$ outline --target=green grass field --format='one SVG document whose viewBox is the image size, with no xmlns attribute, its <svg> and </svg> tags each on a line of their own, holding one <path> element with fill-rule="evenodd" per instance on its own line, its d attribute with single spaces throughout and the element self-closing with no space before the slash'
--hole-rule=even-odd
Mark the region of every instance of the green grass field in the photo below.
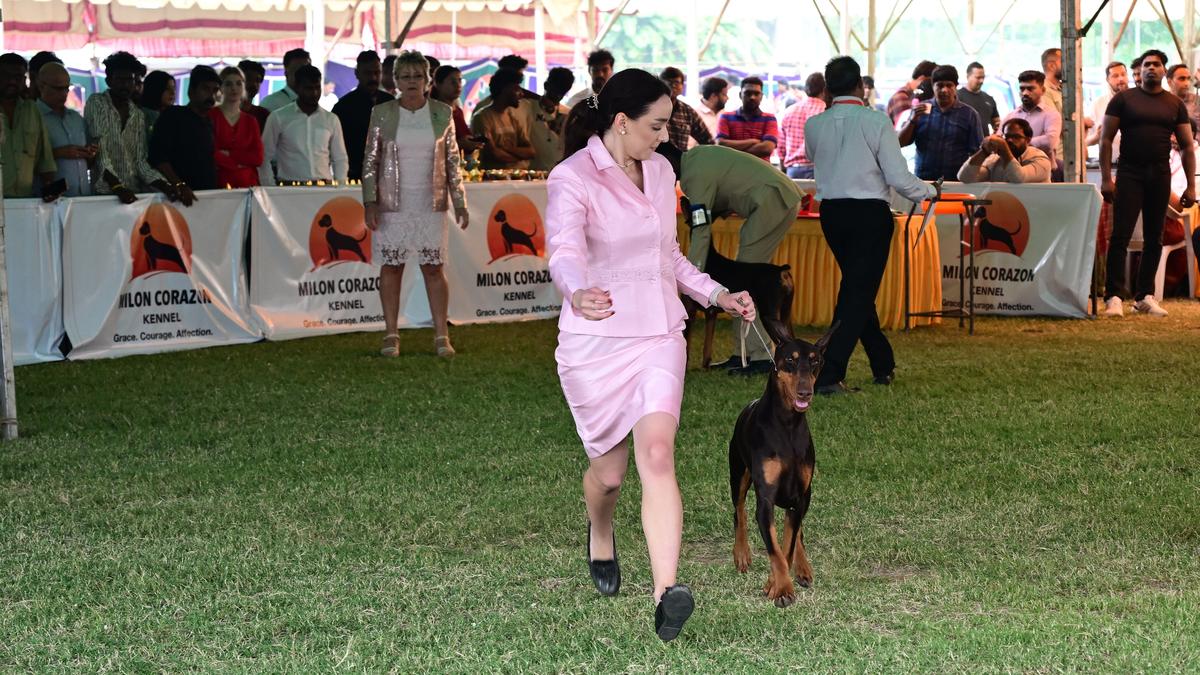
<svg viewBox="0 0 1200 675">
<path fill-rule="evenodd" d="M 1170 318 L 1081 321 L 981 319 L 974 338 L 949 325 L 892 335 L 900 364 L 896 385 L 816 403 L 809 415 L 819 462 L 805 531 L 816 580 L 790 609 L 777 609 L 761 596 L 767 566 L 757 537 L 751 573 L 734 571 L 726 447 L 734 418 L 765 382 L 690 371 L 676 458 L 686 513 L 680 578 L 695 590 L 698 609 L 679 640 L 665 645 L 653 636 L 649 573 L 639 520 L 639 488 L 632 468 L 616 519 L 625 584 L 615 600 L 597 596 L 586 573 L 580 477 L 586 463 L 554 373 L 552 321 L 454 329 L 459 355 L 452 364 L 434 359 L 430 330 L 405 332 L 399 360 L 375 357 L 379 335 L 361 334 L 105 361 L 32 366 L 16 370 L 22 439 L 0 447 L 0 671 L 498 672 L 1183 671 L 1200 669 L 1200 377 L 1200 304 L 1172 302 Z M 851 366 L 851 384 L 864 384 L 870 374 L 860 354 Z"/>
</svg>

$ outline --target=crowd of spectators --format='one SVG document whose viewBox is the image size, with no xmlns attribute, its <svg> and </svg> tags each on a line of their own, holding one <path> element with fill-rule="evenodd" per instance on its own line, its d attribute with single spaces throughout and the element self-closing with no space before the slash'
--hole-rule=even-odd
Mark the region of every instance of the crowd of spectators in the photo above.
<svg viewBox="0 0 1200 675">
<path fill-rule="evenodd" d="M 219 72 L 201 65 L 190 71 L 184 105 L 177 105 L 176 79 L 164 71 L 150 72 L 132 53 L 116 52 L 103 61 L 106 90 L 88 98 L 82 115 L 66 106 L 71 76 L 53 52 L 39 52 L 28 61 L 16 53 L 0 54 L 0 109 L 8 123 L 3 145 L 5 197 L 113 195 L 128 204 L 137 193 L 156 190 L 189 205 L 199 190 L 285 183 L 343 183 L 362 179 L 363 150 L 372 108 L 396 98 L 395 57 L 364 50 L 358 55 L 354 70 L 357 86 L 330 105 L 325 78 L 304 49 L 292 49 L 282 57 L 286 86 L 257 100 L 267 72 L 261 63 L 246 59 Z M 886 112 L 902 146 L 914 146 L 916 174 L 926 180 L 1062 181 L 1061 51 L 1049 48 L 1041 54 L 1040 68 L 1019 73 L 1020 104 L 1002 118 L 995 100 L 983 88 L 987 73 L 980 62 L 967 64 L 962 82 L 957 67 L 922 60 L 899 89 L 877 106 L 874 80 L 864 76 L 864 104 Z M 455 139 L 469 167 L 550 171 L 563 157 L 563 131 L 572 107 L 589 102 L 613 74 L 616 63 L 612 54 L 600 48 L 587 56 L 588 85 L 562 103 L 575 86 L 575 77 L 567 68 L 551 68 L 540 93 L 525 88 L 526 59 L 516 54 L 502 57 L 469 121 L 462 105 L 463 81 L 461 70 L 428 57 L 432 77 L 427 96 L 452 108 Z M 774 163 L 791 178 L 812 178 L 814 169 L 805 147 L 805 124 L 830 104 L 821 73 L 811 73 L 801 87 L 785 88 L 778 116 L 763 109 L 764 85 L 760 77 L 748 76 L 736 83 L 739 106 L 729 109 L 731 81 L 713 76 L 700 83 L 698 100 L 685 101 L 686 75 L 677 67 L 666 67 L 658 76 L 670 87 L 673 108 L 668 127 L 669 142 L 683 153 L 698 145 L 721 144 Z M 1115 62 L 1105 68 L 1106 89 L 1085 118 L 1086 143 L 1098 145 L 1105 108 L 1114 95 L 1127 88 L 1131 70 L 1136 84 L 1140 69 Z M 1185 103 L 1193 124 L 1200 124 L 1200 104 L 1188 65 L 1171 65 L 1164 86 Z M 1119 135 L 1113 145 L 1114 159 L 1119 156 Z"/>
</svg>

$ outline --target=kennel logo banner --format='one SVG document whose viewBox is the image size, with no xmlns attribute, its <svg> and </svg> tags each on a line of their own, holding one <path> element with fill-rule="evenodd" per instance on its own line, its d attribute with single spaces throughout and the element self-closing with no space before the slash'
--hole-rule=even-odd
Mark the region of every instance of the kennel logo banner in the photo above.
<svg viewBox="0 0 1200 675">
<path fill-rule="evenodd" d="M 241 191 L 210 191 L 197 194 L 197 202 L 189 208 L 167 202 L 159 195 L 124 205 L 109 197 L 73 199 L 62 205 L 64 306 L 65 327 L 73 345 L 71 360 L 143 354 L 258 341 L 262 337 L 250 318 L 244 266 L 246 193 Z"/>
<path fill-rule="evenodd" d="M 954 192 L 969 191 L 994 203 L 980 208 L 970 233 L 975 247 L 975 269 L 966 268 L 967 283 L 975 285 L 976 313 L 1006 315 L 1038 315 L 1082 318 L 1087 316 L 1087 301 L 1091 280 L 1101 199 L 1095 187 L 1089 184 L 1028 185 L 978 184 L 946 189 Z M 943 307 L 959 308 L 959 257 L 970 255 L 960 241 L 957 216 L 938 216 L 938 232 L 942 269 Z"/>
<path fill-rule="evenodd" d="M 360 189 L 286 188 L 254 188 L 250 208 L 251 250 L 251 311 L 267 339 L 279 340 L 343 332 L 383 330 L 383 315 L 378 293 L 379 273 L 371 258 L 372 232 L 366 227 Z M 408 325 L 401 315 L 400 326 Z"/>
<path fill-rule="evenodd" d="M 64 359 L 58 347 L 65 333 L 62 306 L 63 283 L 62 274 L 62 226 L 56 204 L 44 204 L 40 199 L 5 199 L 3 203 L 5 259 L 9 294 L 13 361 L 17 366 Z"/>
<path fill-rule="evenodd" d="M 468 200 L 470 223 L 467 231 L 451 224 L 447 270 L 451 289 L 449 316 L 454 323 L 474 323 L 552 318 L 558 315 L 562 302 L 561 295 L 551 281 L 546 256 L 545 229 L 542 215 L 546 202 L 546 191 L 544 182 L 497 182 L 470 185 Z"/>
</svg>

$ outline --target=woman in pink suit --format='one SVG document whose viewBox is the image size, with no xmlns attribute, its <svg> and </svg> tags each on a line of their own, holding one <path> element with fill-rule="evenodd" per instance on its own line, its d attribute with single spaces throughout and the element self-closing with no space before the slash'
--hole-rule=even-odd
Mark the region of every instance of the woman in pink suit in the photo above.
<svg viewBox="0 0 1200 675">
<path fill-rule="evenodd" d="M 600 93 L 577 104 L 568 119 L 565 142 L 567 157 L 549 175 L 546 218 L 550 274 L 566 300 L 559 319 L 559 344 L 555 353 L 561 384 L 591 464 L 582 478 L 588 517 L 588 561 L 592 578 L 601 594 L 616 595 L 620 582 L 612 517 L 629 456 L 628 436 L 632 430 L 634 457 L 643 489 L 642 516 L 654 581 L 655 631 L 662 640 L 677 636 L 694 605 L 690 589 L 675 582 L 682 530 L 682 505 L 674 471 L 674 441 L 680 412 L 686 356 L 682 333 L 685 315 L 679 291 L 706 305 L 718 305 L 748 321 L 754 318 L 754 306 L 747 293 L 730 293 L 687 261 L 676 242 L 675 177 L 669 162 L 654 152 L 667 139 L 672 100 L 666 84 L 642 70 L 629 69 L 611 77 Z"/>
</svg>

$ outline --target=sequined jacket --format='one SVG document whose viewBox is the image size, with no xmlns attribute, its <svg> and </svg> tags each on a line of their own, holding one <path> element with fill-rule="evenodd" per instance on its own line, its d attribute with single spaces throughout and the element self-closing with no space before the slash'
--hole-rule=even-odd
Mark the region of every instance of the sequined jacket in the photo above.
<svg viewBox="0 0 1200 675">
<path fill-rule="evenodd" d="M 382 212 L 396 212 L 400 209 L 399 198 L 400 171 L 418 169 L 404 163 L 398 152 L 395 139 L 399 122 L 399 100 L 378 104 L 372 110 L 364 152 L 362 179 L 363 204 L 376 203 Z M 455 208 L 465 208 L 465 195 L 460 172 L 461 157 L 457 143 L 450 105 L 429 99 L 428 105 L 436 138 L 433 159 L 432 173 L 433 195 L 433 207 L 435 211 L 448 211 L 451 200 Z"/>
</svg>

